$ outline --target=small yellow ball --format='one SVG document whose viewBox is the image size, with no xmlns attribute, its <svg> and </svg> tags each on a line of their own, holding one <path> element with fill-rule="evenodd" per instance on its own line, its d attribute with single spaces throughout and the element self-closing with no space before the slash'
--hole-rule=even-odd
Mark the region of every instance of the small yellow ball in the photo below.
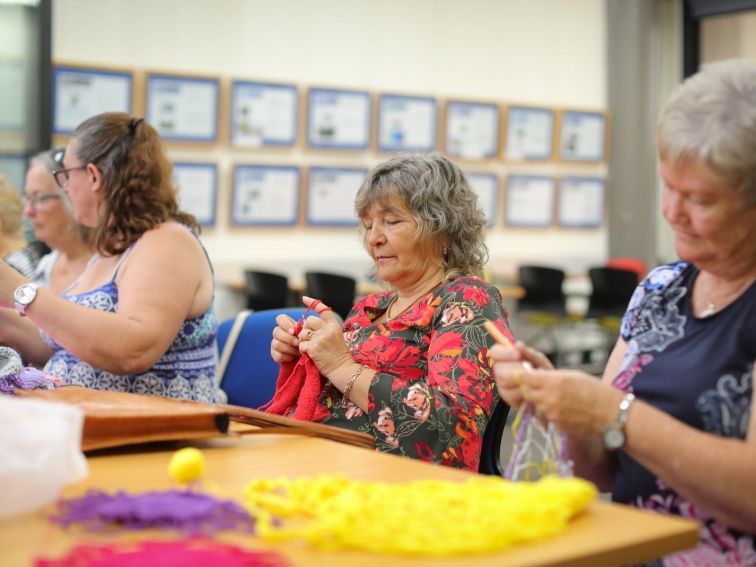
<svg viewBox="0 0 756 567">
<path fill-rule="evenodd" d="M 178 450 L 174 453 L 170 461 L 169 470 L 172 477 L 177 481 L 183 483 L 189 482 L 198 479 L 204 474 L 205 464 L 204 456 L 200 450 L 196 448 L 189 447 Z"/>
</svg>

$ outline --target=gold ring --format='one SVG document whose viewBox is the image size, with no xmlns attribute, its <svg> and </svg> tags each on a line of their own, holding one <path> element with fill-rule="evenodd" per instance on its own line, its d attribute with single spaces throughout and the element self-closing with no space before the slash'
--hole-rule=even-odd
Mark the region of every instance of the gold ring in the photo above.
<svg viewBox="0 0 756 567">
<path fill-rule="evenodd" d="M 306 340 L 310 341 L 312 337 L 314 333 L 315 332 L 311 329 L 306 330 L 308 331 L 307 335 Z"/>
<path fill-rule="evenodd" d="M 512 375 L 515 382 L 517 386 L 521 386 L 522 384 L 522 375 L 520 367 L 516 367 L 514 370 Z"/>
</svg>

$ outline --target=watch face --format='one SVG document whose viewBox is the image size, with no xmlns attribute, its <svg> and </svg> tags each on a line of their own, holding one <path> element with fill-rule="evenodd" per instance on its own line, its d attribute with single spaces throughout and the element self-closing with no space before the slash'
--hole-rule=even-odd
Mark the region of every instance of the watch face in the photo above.
<svg viewBox="0 0 756 567">
<path fill-rule="evenodd" d="M 30 285 L 23 285 L 16 289 L 15 296 L 15 301 L 23 305 L 27 305 L 35 298 L 36 294 L 36 288 Z"/>
<path fill-rule="evenodd" d="M 604 444 L 607 449 L 611 450 L 615 450 L 620 448 L 624 445 L 625 441 L 625 436 L 623 431 L 618 428 L 614 428 L 610 427 L 604 431 L 603 438 Z"/>
</svg>

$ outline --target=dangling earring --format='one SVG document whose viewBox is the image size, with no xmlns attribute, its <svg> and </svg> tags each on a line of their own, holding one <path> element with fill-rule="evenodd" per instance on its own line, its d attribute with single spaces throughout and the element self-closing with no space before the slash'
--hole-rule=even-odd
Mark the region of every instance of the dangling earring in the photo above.
<svg viewBox="0 0 756 567">
<path fill-rule="evenodd" d="M 448 254 L 448 247 L 445 246 L 443 249 L 442 253 L 444 257 L 445 258 Z"/>
</svg>

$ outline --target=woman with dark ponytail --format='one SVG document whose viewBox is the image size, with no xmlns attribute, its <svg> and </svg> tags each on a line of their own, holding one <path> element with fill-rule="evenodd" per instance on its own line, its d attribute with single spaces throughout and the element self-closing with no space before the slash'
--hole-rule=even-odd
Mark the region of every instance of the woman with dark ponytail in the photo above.
<svg viewBox="0 0 756 567">
<path fill-rule="evenodd" d="M 69 194 L 77 222 L 92 228 L 92 237 L 97 253 L 82 274 L 61 296 L 30 284 L 6 266 L 0 266 L 0 304 L 29 317 L 42 331 L 37 349 L 48 350 L 50 355 L 45 371 L 69 383 L 88 387 L 205 401 L 217 401 L 213 347 L 217 324 L 213 309 L 213 274 L 209 259 L 198 238 L 198 226 L 193 216 L 179 210 L 171 165 L 163 151 L 159 135 L 149 123 L 122 113 L 106 113 L 91 117 L 77 127 L 66 149 L 61 167 L 52 172 L 57 184 Z"/>
</svg>

